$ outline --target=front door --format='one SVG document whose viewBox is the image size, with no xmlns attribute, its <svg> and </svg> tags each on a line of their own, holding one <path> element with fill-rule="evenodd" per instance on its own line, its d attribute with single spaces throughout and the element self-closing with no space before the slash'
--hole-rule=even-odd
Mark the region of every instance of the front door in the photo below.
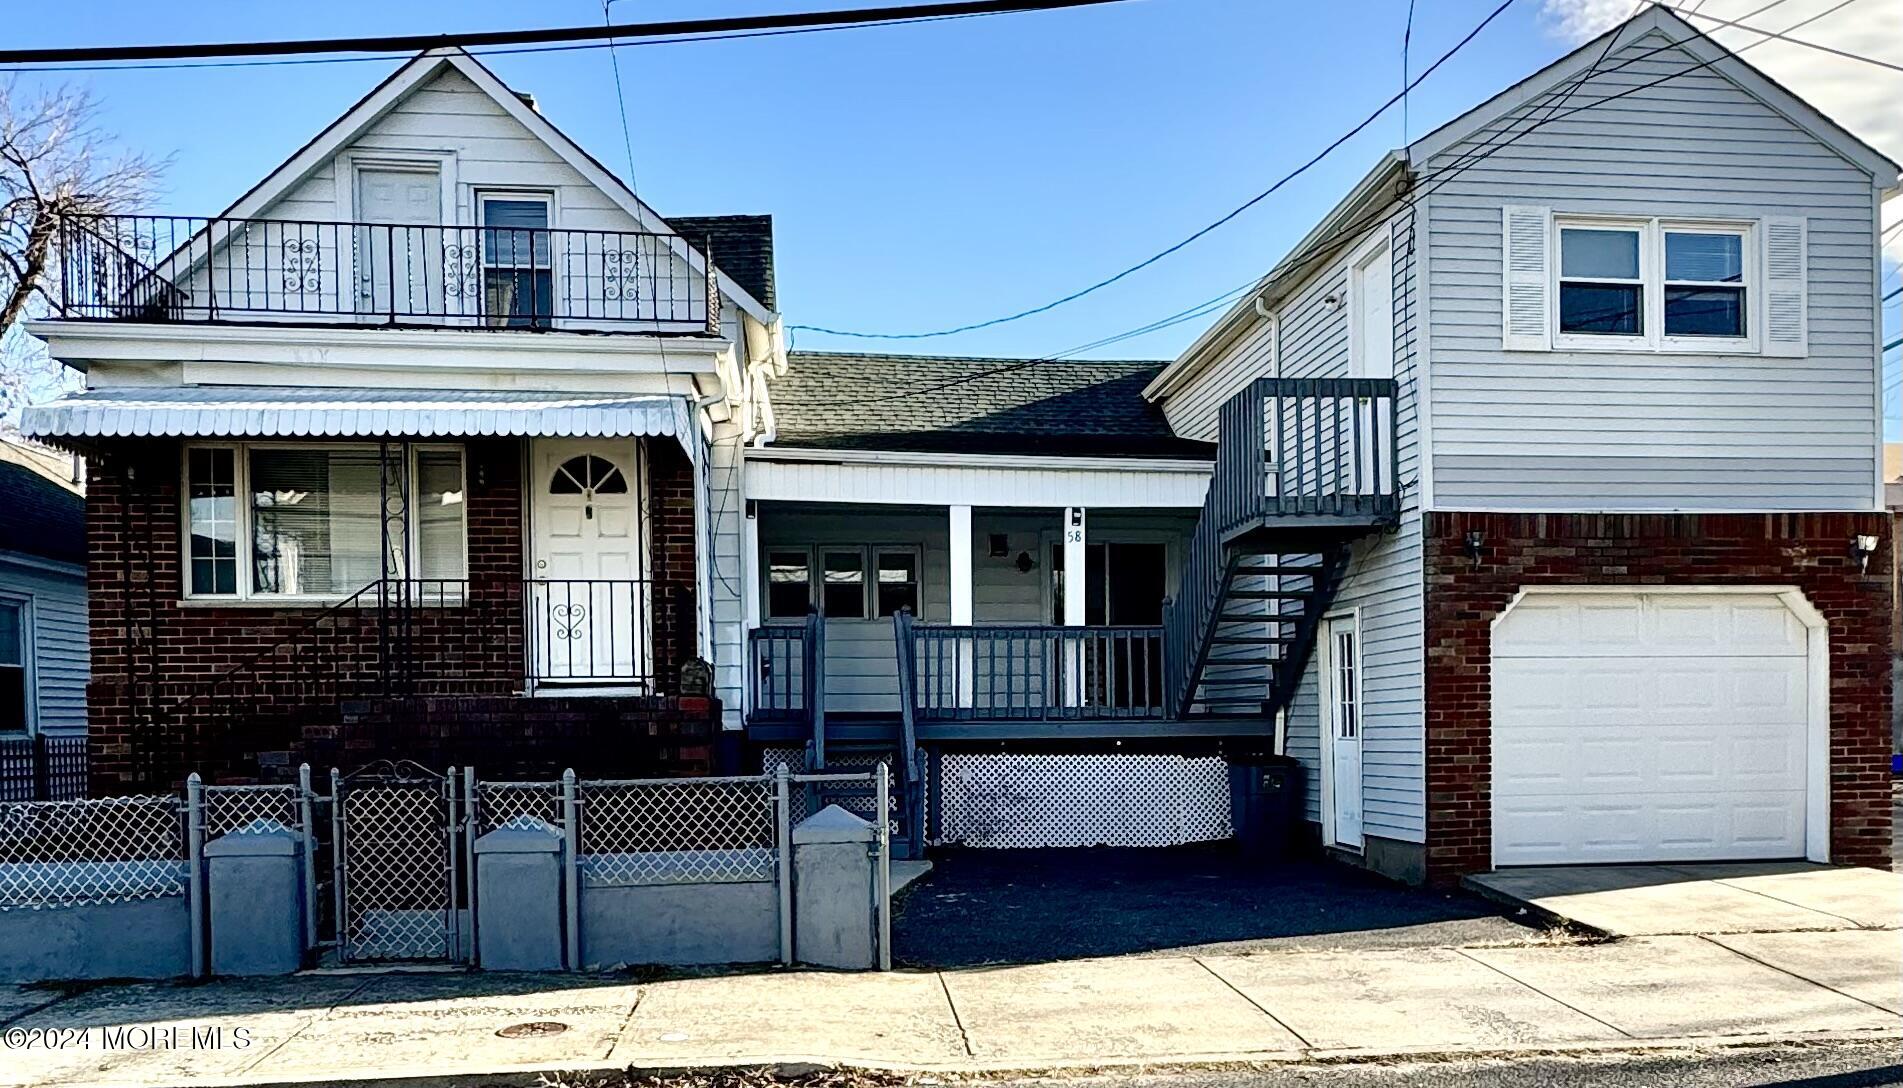
<svg viewBox="0 0 1903 1088">
<path fill-rule="evenodd" d="M 364 167 L 357 170 L 356 189 L 360 263 L 358 271 L 360 311 L 396 322 L 412 316 L 438 316 L 443 313 L 442 254 L 442 204 L 440 174 L 435 168 Z"/>
<path fill-rule="evenodd" d="M 542 439 L 533 443 L 534 542 L 527 625 L 537 680 L 623 686 L 650 685 L 649 587 L 639 499 L 642 476 L 638 443 L 631 439 Z"/>
<path fill-rule="evenodd" d="M 1361 660 L 1358 618 L 1352 615 L 1328 619 L 1324 626 L 1325 709 L 1324 726 L 1325 828 L 1329 844 L 1360 848 L 1363 844 Z"/>
</svg>

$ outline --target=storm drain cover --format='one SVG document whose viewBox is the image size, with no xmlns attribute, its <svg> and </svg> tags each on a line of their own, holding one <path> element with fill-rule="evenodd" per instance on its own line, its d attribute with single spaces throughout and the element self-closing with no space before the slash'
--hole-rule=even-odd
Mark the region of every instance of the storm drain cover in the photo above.
<svg viewBox="0 0 1903 1088">
<path fill-rule="evenodd" d="M 531 1039 L 557 1035 L 569 1029 L 567 1024 L 555 1021 L 533 1021 L 506 1026 L 498 1030 L 495 1034 L 500 1037 L 508 1039 Z"/>
</svg>

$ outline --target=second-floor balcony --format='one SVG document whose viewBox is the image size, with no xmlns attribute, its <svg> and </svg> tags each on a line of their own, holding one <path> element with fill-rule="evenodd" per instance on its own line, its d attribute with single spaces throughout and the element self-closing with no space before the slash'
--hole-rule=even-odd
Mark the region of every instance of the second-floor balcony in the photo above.
<svg viewBox="0 0 1903 1088">
<path fill-rule="evenodd" d="M 128 215 L 67 217 L 59 224 L 56 315 L 63 319 L 136 322 L 383 326 L 639 333 L 653 335 L 719 335 L 720 297 L 710 244 L 672 234 L 494 225 L 477 226 Z"/>
</svg>

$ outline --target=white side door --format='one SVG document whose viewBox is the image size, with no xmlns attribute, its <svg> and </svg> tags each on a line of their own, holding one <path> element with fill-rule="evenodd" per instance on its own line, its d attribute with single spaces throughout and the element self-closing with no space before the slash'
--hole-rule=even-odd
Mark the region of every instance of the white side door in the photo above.
<svg viewBox="0 0 1903 1088">
<path fill-rule="evenodd" d="M 630 439 L 537 439 L 532 448 L 534 541 L 527 624 L 536 679 L 544 681 L 625 685 L 651 681 L 650 592 L 639 501 L 642 476 L 638 443 Z"/>
<path fill-rule="evenodd" d="M 1357 256 L 1351 267 L 1351 297 L 1353 302 L 1350 377 L 1388 379 L 1394 378 L 1394 334 L 1392 266 L 1390 247 L 1384 242 Z M 1353 436 L 1347 439 L 1355 445 L 1355 476 L 1342 481 L 1342 490 L 1352 494 L 1372 494 L 1385 492 L 1388 481 L 1378 478 L 1392 472 L 1391 466 L 1384 469 L 1379 451 L 1389 438 L 1378 429 L 1384 418 L 1372 399 L 1361 399 L 1356 406 L 1357 418 Z"/>
<path fill-rule="evenodd" d="M 1360 849 L 1363 845 L 1362 786 L 1361 653 L 1358 616 L 1353 614 L 1327 619 L 1323 627 L 1323 717 L 1324 835 L 1328 844 Z"/>
<path fill-rule="evenodd" d="M 440 173 L 434 168 L 361 167 L 356 174 L 356 214 L 360 224 L 358 254 L 359 312 L 401 320 L 408 316 L 438 316 L 443 313 L 442 268 L 443 215 Z"/>
</svg>

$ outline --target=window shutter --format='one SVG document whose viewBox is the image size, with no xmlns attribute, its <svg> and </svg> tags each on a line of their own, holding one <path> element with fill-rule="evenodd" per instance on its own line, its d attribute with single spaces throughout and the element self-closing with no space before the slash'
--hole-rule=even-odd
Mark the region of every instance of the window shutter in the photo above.
<svg viewBox="0 0 1903 1088">
<path fill-rule="evenodd" d="M 1550 277 L 1549 260 L 1551 210 L 1545 207 L 1508 205 L 1503 208 L 1503 346 L 1504 350 L 1543 351 L 1550 349 Z"/>
<path fill-rule="evenodd" d="M 1771 356 L 1800 357 L 1807 355 L 1807 307 L 1806 284 L 1807 254 L 1806 219 L 1799 217 L 1768 217 L 1763 222 L 1764 311 L 1765 315 L 1763 354 Z"/>
</svg>

